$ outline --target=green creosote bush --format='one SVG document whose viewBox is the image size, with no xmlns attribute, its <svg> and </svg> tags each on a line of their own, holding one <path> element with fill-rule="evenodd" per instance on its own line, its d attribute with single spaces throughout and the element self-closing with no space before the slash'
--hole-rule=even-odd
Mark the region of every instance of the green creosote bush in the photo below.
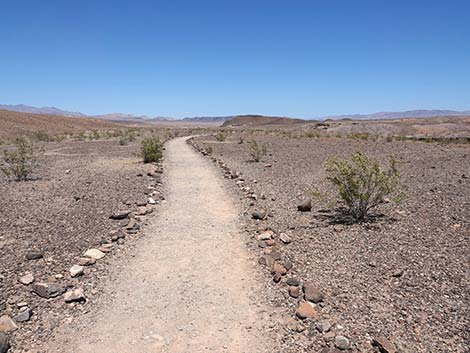
<svg viewBox="0 0 470 353">
<path fill-rule="evenodd" d="M 132 142 L 136 140 L 136 132 L 133 130 L 126 130 L 124 131 L 123 131 L 119 140 L 119 144 L 122 145 L 126 145 L 130 142 Z"/>
<path fill-rule="evenodd" d="M 16 139 L 14 143 L 15 148 L 11 151 L 5 150 L 3 152 L 3 162 L 0 166 L 0 170 L 7 178 L 16 180 L 17 181 L 23 181 L 28 180 L 38 164 L 38 158 L 43 152 L 43 148 L 38 148 L 31 142 L 25 138 L 21 137 Z"/>
<path fill-rule="evenodd" d="M 325 164 L 325 168 L 327 173 L 327 179 L 335 186 L 340 200 L 344 203 L 348 210 L 349 215 L 356 221 L 361 221 L 367 218 L 370 212 L 382 203 L 386 197 L 395 196 L 394 201 L 398 201 L 405 195 L 401 192 L 400 181 L 400 176 L 397 166 L 397 162 L 394 157 L 390 157 L 388 168 L 385 169 L 381 167 L 379 162 L 371 159 L 364 154 L 357 152 L 352 155 L 350 160 L 346 160 L 335 157 L 328 159 Z"/>
<path fill-rule="evenodd" d="M 51 139 L 47 132 L 43 131 L 44 130 L 40 130 L 32 133 L 32 138 L 36 141 L 43 142 L 47 142 L 51 141 Z"/>
<path fill-rule="evenodd" d="M 152 162 L 156 163 L 160 162 L 163 156 L 163 145 L 158 137 L 147 137 L 142 140 L 141 147 L 141 155 L 143 159 L 144 163 L 152 163 Z"/>
<path fill-rule="evenodd" d="M 263 157 L 267 154 L 267 148 L 265 144 L 260 144 L 255 140 L 251 140 L 248 144 L 249 148 L 249 152 L 251 157 L 254 162 L 260 162 Z"/>
<path fill-rule="evenodd" d="M 220 142 L 222 142 L 226 140 L 227 138 L 227 134 L 225 132 L 221 131 L 219 131 L 215 136 L 216 140 Z"/>
</svg>

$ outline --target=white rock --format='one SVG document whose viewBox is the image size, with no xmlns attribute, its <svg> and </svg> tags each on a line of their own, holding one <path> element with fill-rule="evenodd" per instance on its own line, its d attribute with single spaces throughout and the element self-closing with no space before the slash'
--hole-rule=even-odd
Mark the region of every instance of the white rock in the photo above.
<svg viewBox="0 0 470 353">
<path fill-rule="evenodd" d="M 84 267 L 79 265 L 75 264 L 69 270 L 72 277 L 75 277 L 83 275 L 84 271 Z"/>
<path fill-rule="evenodd" d="M 23 276 L 19 279 L 20 283 L 25 284 L 23 285 L 28 285 L 34 282 L 34 276 L 30 273 L 27 274 Z"/>
<path fill-rule="evenodd" d="M 66 303 L 79 302 L 85 302 L 86 300 L 84 293 L 83 288 L 76 288 L 78 289 L 71 290 L 65 293 L 64 295 L 64 299 Z"/>
<path fill-rule="evenodd" d="M 103 252 L 97 249 L 88 249 L 84 254 L 85 257 L 88 257 L 97 260 L 102 258 L 106 255 Z"/>
<path fill-rule="evenodd" d="M 291 239 L 287 234 L 283 233 L 282 233 L 279 238 L 284 244 L 288 244 L 291 243 Z"/>
<path fill-rule="evenodd" d="M 156 204 L 156 202 L 153 198 L 149 197 L 151 198 L 148 198 L 148 203 L 154 205 L 152 204 Z"/>
<path fill-rule="evenodd" d="M 270 230 L 268 230 L 258 235 L 257 238 L 259 240 L 266 240 L 271 239 L 274 234 L 274 232 Z"/>
</svg>

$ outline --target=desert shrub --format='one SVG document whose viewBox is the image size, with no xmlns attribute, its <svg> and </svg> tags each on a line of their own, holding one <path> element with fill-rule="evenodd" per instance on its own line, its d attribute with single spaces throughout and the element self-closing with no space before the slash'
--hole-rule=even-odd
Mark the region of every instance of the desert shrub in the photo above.
<svg viewBox="0 0 470 353">
<path fill-rule="evenodd" d="M 3 153 L 3 163 L 0 167 L 0 169 L 7 178 L 22 181 L 29 179 L 36 166 L 37 167 L 39 155 L 44 151 L 38 148 L 31 142 L 25 138 L 17 138 L 14 143 L 15 147 L 12 151 L 4 150 Z"/>
<path fill-rule="evenodd" d="M 99 131 L 95 130 L 92 130 L 90 135 L 87 137 L 91 140 L 99 140 L 101 136 Z"/>
<path fill-rule="evenodd" d="M 132 142 L 136 140 L 136 132 L 133 130 L 124 130 L 119 140 L 119 144 L 122 145 L 126 145 L 130 142 Z"/>
<path fill-rule="evenodd" d="M 36 131 L 32 133 L 32 138 L 37 141 L 42 142 L 47 142 L 51 141 L 51 139 L 47 132 L 42 130 L 38 131 Z"/>
<path fill-rule="evenodd" d="M 263 156 L 267 155 L 267 148 L 265 144 L 259 144 L 256 140 L 252 140 L 248 143 L 250 156 L 252 157 L 252 160 L 256 162 L 260 162 Z"/>
<path fill-rule="evenodd" d="M 80 132 L 77 134 L 76 135 L 76 139 L 79 141 L 84 141 L 86 138 L 86 136 L 84 132 L 82 132 L 84 131 Z"/>
<path fill-rule="evenodd" d="M 141 155 L 143 159 L 144 163 L 149 163 L 153 162 L 158 163 L 162 159 L 163 155 L 163 145 L 158 137 L 148 137 L 143 139 L 141 145 Z"/>
<path fill-rule="evenodd" d="M 50 140 L 56 142 L 61 142 L 65 140 L 67 136 L 64 134 L 60 134 L 62 135 L 56 135 Z"/>
<path fill-rule="evenodd" d="M 219 131 L 215 136 L 216 140 L 220 142 L 222 142 L 226 140 L 227 138 L 227 134 L 225 132 L 221 131 Z"/>
<path fill-rule="evenodd" d="M 371 159 L 365 155 L 359 152 L 352 155 L 350 160 L 345 160 L 335 157 L 328 159 L 325 165 L 328 180 L 333 183 L 340 199 L 346 205 L 349 215 L 353 217 L 356 221 L 361 221 L 368 217 L 369 212 L 383 202 L 385 197 L 394 195 L 398 197 L 400 194 L 400 177 L 396 160 L 392 157 L 390 157 L 388 168 L 385 169 L 381 167 L 379 162 Z"/>
<path fill-rule="evenodd" d="M 308 138 L 316 138 L 320 137 L 320 135 L 318 131 L 309 130 L 304 133 L 304 136 Z"/>
</svg>

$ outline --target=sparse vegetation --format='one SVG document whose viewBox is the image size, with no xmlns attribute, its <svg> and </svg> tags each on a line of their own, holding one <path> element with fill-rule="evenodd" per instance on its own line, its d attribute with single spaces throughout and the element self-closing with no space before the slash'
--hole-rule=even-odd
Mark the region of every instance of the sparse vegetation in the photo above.
<svg viewBox="0 0 470 353">
<path fill-rule="evenodd" d="M 122 145 L 126 145 L 130 142 L 132 142 L 136 140 L 136 134 L 134 130 L 127 130 L 123 131 L 121 136 L 119 140 L 119 144 Z"/>
<path fill-rule="evenodd" d="M 317 131 L 311 130 L 304 132 L 304 136 L 308 138 L 318 138 L 320 137 L 320 133 Z"/>
<path fill-rule="evenodd" d="M 251 140 L 248 145 L 249 145 L 249 151 L 253 161 L 256 162 L 260 162 L 263 156 L 267 155 L 267 148 L 265 144 L 260 144 L 255 140 Z"/>
<path fill-rule="evenodd" d="M 358 152 L 352 155 L 350 160 L 345 160 L 335 157 L 330 159 L 324 164 L 328 175 L 327 178 L 336 188 L 339 198 L 346 206 L 350 215 L 357 221 L 361 221 L 367 218 L 369 212 L 375 208 L 384 201 L 385 197 L 394 195 L 397 196 L 399 192 L 400 180 L 400 176 L 397 167 L 397 161 L 392 157 L 390 157 L 388 169 L 383 169 L 378 161 L 371 159 L 364 154 Z"/>
<path fill-rule="evenodd" d="M 142 140 L 141 149 L 141 153 L 144 163 L 152 163 L 152 162 L 156 163 L 160 162 L 163 156 L 163 145 L 158 137 L 148 137 Z"/>
<path fill-rule="evenodd" d="M 47 142 L 51 141 L 51 139 L 48 133 L 42 130 L 37 131 L 33 132 L 32 137 L 35 141 L 43 142 Z"/>
<path fill-rule="evenodd" d="M 0 167 L 0 169 L 7 178 L 16 180 L 17 181 L 23 181 L 29 179 L 32 173 L 37 166 L 38 162 L 38 156 L 42 153 L 42 149 L 37 148 L 34 144 L 25 138 L 17 138 L 14 143 L 15 147 L 12 151 L 5 149 L 3 152 L 3 163 Z"/>
<path fill-rule="evenodd" d="M 215 136 L 216 140 L 220 142 L 222 142 L 226 140 L 227 138 L 227 134 L 225 132 L 221 131 L 219 131 Z"/>
</svg>

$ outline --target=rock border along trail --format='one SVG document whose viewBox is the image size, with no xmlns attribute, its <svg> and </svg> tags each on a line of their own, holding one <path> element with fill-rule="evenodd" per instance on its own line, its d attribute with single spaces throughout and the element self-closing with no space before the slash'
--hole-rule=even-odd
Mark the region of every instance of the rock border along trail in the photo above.
<svg viewBox="0 0 470 353">
<path fill-rule="evenodd" d="M 254 261 L 250 258 L 239 230 L 238 211 L 225 190 L 221 179 L 213 166 L 194 151 L 186 142 L 187 138 L 178 138 L 167 143 L 165 161 L 167 203 L 163 204 L 147 229 L 146 234 L 136 246 L 135 254 L 121 270 L 111 270 L 110 279 L 102 294 L 103 301 L 88 324 L 81 323 L 78 335 L 61 334 L 56 344 L 61 341 L 61 336 L 68 336 L 67 341 L 59 343 L 57 351 L 114 353 L 137 352 L 266 352 L 270 351 L 258 319 L 264 311 L 257 301 L 257 291 L 261 289 L 257 282 Z"/>
</svg>

